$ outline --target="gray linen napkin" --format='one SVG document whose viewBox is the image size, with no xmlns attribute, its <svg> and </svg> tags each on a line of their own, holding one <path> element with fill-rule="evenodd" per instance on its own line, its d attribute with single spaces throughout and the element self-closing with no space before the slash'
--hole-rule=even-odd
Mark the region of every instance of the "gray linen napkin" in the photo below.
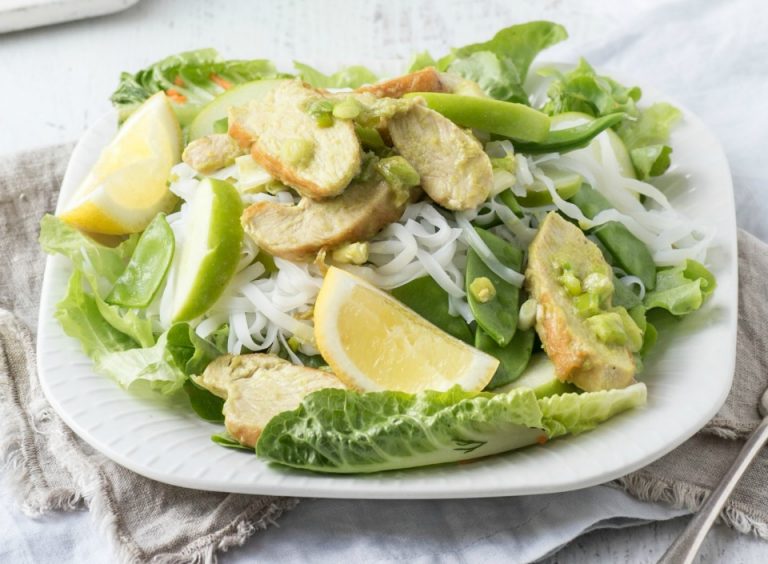
<svg viewBox="0 0 768 564">
<path fill-rule="evenodd" d="M 733 385 L 724 405 L 715 416 L 699 433 L 672 452 L 646 467 L 619 480 L 615 483 L 640 500 L 661 501 L 696 512 L 727 470 L 743 445 L 744 440 L 761 421 L 757 406 L 761 395 L 768 385 L 768 245 L 741 230 L 738 238 L 739 260 L 739 304 L 736 366 Z M 725 506 L 720 518 L 723 523 L 743 533 L 751 532 L 768 541 L 768 449 L 764 449 L 749 468 Z M 708 374 L 701 374 L 702 380 L 706 380 Z"/>
<path fill-rule="evenodd" d="M 150 560 L 172 562 L 215 559 L 215 552 L 244 542 L 250 534 L 272 522 L 284 510 L 294 506 L 297 500 L 200 492 L 154 483 L 118 466 L 92 450 L 72 434 L 44 401 L 36 378 L 32 339 L 24 324 L 35 325 L 44 257 L 36 245 L 39 217 L 52 210 L 71 145 L 27 153 L 0 161 L 0 206 L 4 223 L 0 224 L 0 254 L 9 257 L 10 268 L 0 270 L 0 307 L 8 311 L 0 312 L 0 419 L 0 460 L 5 461 L 8 477 L 17 484 L 23 509 L 33 515 L 88 506 L 123 560 Z M 738 452 L 744 436 L 758 424 L 757 399 L 768 382 L 768 302 L 768 246 L 742 231 L 739 235 L 741 295 L 737 366 L 733 389 L 724 407 L 703 431 L 677 449 L 652 465 L 612 483 L 643 500 L 669 502 L 695 511 Z M 762 487 L 768 475 L 768 451 L 751 468 L 723 512 L 723 522 L 739 530 L 768 538 L 768 490 Z M 185 533 L 176 530 L 180 519 L 185 523 Z"/>
<path fill-rule="evenodd" d="M 54 208 L 62 176 L 72 147 L 68 144 L 0 160 L 0 256 L 7 257 L 0 272 L 0 454 L 3 473 L 12 483 L 24 511 L 31 516 L 86 507 L 91 513 L 98 528 L 107 537 L 120 561 L 170 563 L 215 561 L 217 552 L 241 545 L 255 532 L 275 522 L 282 512 L 296 506 L 296 499 L 198 491 L 166 485 L 140 476 L 112 462 L 75 436 L 49 406 L 42 393 L 35 372 L 34 340 L 27 326 L 35 327 L 44 259 L 37 244 L 40 216 Z"/>
</svg>

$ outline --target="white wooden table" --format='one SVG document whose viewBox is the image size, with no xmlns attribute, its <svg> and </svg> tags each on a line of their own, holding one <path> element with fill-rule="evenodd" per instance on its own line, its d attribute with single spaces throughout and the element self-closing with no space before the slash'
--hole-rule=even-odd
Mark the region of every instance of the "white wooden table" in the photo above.
<svg viewBox="0 0 768 564">
<path fill-rule="evenodd" d="M 108 95 L 115 89 L 120 70 L 134 71 L 170 53 L 207 46 L 216 46 L 224 56 L 234 58 L 269 58 L 281 62 L 297 58 L 330 71 L 333 63 L 399 59 L 407 60 L 414 52 L 428 49 L 437 56 L 450 47 L 486 39 L 503 26 L 534 19 L 551 19 L 566 25 L 572 38 L 544 55 L 548 60 L 572 60 L 583 53 L 594 66 L 610 67 L 683 101 L 712 127 L 723 142 L 733 169 L 740 225 L 768 241 L 768 174 L 764 170 L 768 125 L 763 103 L 768 89 L 768 37 L 763 24 L 768 11 L 758 0 L 703 5 L 695 0 L 654 2 L 552 1 L 530 2 L 451 0 L 408 2 L 404 0 L 243 2 L 231 0 L 146 0 L 120 14 L 0 36 L 0 154 L 76 139 L 85 128 L 109 108 Z M 684 526 L 685 518 L 633 528 L 589 533 L 551 558 L 551 562 L 655 562 Z M 768 563 L 768 544 L 717 526 L 708 539 L 702 554 L 702 562 Z"/>
</svg>

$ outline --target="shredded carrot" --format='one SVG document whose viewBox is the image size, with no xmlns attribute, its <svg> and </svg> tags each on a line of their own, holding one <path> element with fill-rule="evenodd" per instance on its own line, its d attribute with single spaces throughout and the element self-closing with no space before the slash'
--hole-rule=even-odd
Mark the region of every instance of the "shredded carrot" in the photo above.
<svg viewBox="0 0 768 564">
<path fill-rule="evenodd" d="M 215 73 L 211 73 L 210 78 L 212 81 L 224 89 L 228 90 L 232 88 L 232 84 L 228 81 Z"/>
<path fill-rule="evenodd" d="M 182 94 L 178 91 L 172 88 L 166 90 L 167 96 L 174 102 L 178 104 L 183 104 L 187 102 L 187 97 Z"/>
<path fill-rule="evenodd" d="M 546 435 L 539 435 L 536 440 L 538 444 L 543 445 L 547 443 L 548 441 L 548 439 Z"/>
<path fill-rule="evenodd" d="M 185 82 L 184 81 L 180 75 L 177 75 L 175 79 L 174 80 L 174 84 L 181 87 L 185 86 Z"/>
</svg>

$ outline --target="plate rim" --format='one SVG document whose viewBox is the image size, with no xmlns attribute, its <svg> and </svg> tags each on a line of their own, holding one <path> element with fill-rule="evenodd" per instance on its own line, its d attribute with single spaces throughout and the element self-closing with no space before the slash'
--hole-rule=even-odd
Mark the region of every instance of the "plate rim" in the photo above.
<svg viewBox="0 0 768 564">
<path fill-rule="evenodd" d="M 228 488 L 226 483 L 216 483 L 165 473 L 145 464 L 138 463 L 97 438 L 80 420 L 67 410 L 51 386 L 46 374 L 54 368 L 48 366 L 45 347 L 51 326 L 58 324 L 54 318 L 45 316 L 53 309 L 52 301 L 58 301 L 52 286 L 55 271 L 65 268 L 66 262 L 62 257 L 47 256 L 43 279 L 36 341 L 39 380 L 44 394 L 54 409 L 77 435 L 95 449 L 122 466 L 151 479 L 177 486 L 196 489 L 256 494 L 295 495 L 318 497 L 382 499 L 432 499 L 494 497 L 552 493 L 579 489 L 603 483 L 634 471 L 669 453 L 700 430 L 722 406 L 730 392 L 735 368 L 738 312 L 738 253 L 737 248 L 738 230 L 735 214 L 735 199 L 732 176 L 727 157 L 719 140 L 703 120 L 678 101 L 649 87 L 644 87 L 644 98 L 662 99 L 675 105 L 683 112 L 686 121 L 707 134 L 727 178 L 728 226 L 734 229 L 728 236 L 729 244 L 724 246 L 730 263 L 727 268 L 733 277 L 731 292 L 725 299 L 730 303 L 728 325 L 730 339 L 727 350 L 730 354 L 728 374 L 724 376 L 718 397 L 707 410 L 702 410 L 694 423 L 690 423 L 686 430 L 629 463 L 593 473 L 587 478 L 561 479 L 554 483 L 526 487 L 513 484 L 501 485 L 494 483 L 487 485 L 476 484 L 470 489 L 453 490 L 449 478 L 440 477 L 445 486 L 425 489 L 418 479 L 414 486 L 401 479 L 401 472 L 370 475 L 336 476 L 310 473 L 311 477 L 308 483 L 304 473 L 299 474 L 299 486 L 290 479 L 297 474 L 289 470 L 276 482 L 260 488 L 258 483 L 246 484 L 242 487 Z M 68 163 L 62 186 L 66 186 L 73 164 L 87 152 L 87 141 L 104 122 L 114 119 L 114 112 L 108 112 L 95 121 L 80 138 Z M 310 484 L 318 476 L 335 484 L 360 481 L 362 485 L 348 488 Z M 65 199 L 61 190 L 55 207 L 57 212 Z M 388 483 L 386 487 L 374 481 L 377 477 Z M 115 382 L 100 376 L 105 381 L 117 387 Z M 725 243 L 716 236 L 713 242 Z M 127 398 L 130 393 L 118 388 Z M 622 79 L 620 73 L 611 74 Z"/>
</svg>

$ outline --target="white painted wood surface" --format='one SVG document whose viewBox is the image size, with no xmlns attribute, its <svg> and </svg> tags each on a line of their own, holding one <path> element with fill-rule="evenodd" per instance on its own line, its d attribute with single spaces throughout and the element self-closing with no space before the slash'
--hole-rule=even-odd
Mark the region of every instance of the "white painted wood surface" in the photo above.
<svg viewBox="0 0 768 564">
<path fill-rule="evenodd" d="M 135 70 L 172 52 L 215 45 L 225 57 L 245 58 L 263 57 L 285 62 L 297 58 L 331 71 L 331 63 L 381 59 L 406 59 L 415 52 L 426 49 L 442 55 L 449 47 L 486 39 L 503 26 L 532 19 L 553 19 L 566 25 L 572 38 L 547 52 L 548 60 L 572 60 L 583 53 L 594 65 L 612 68 L 678 98 L 701 116 L 718 133 L 732 164 L 740 225 L 768 241 L 768 176 L 763 167 L 768 128 L 764 100 L 768 87 L 768 36 L 763 25 L 768 12 L 760 0 L 747 0 L 716 4 L 682 0 L 620 2 L 547 0 L 535 2 L 448 0 L 311 1 L 253 2 L 226 0 L 142 0 L 138 5 L 115 15 L 44 28 L 0 35 L 0 154 L 72 140 L 109 107 L 108 96 L 115 88 L 120 70 Z M 594 532 L 578 539 L 547 561 L 552 562 L 655 562 L 683 527 L 683 519 L 626 529 Z M 768 563 L 768 544 L 717 526 L 707 540 L 700 562 Z"/>
</svg>

